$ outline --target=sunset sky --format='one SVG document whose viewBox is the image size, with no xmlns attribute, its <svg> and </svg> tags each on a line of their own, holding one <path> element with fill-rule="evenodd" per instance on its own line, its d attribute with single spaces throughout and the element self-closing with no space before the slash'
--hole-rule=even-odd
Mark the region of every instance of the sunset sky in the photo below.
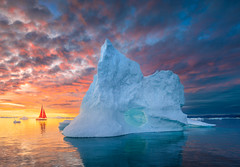
<svg viewBox="0 0 240 167">
<path fill-rule="evenodd" d="M 0 116 L 38 116 L 43 103 L 48 116 L 76 116 L 79 112 L 81 102 L 93 79 L 100 54 L 100 48 L 106 38 L 110 39 L 117 49 L 131 59 L 139 63 L 144 76 L 151 74 L 158 70 L 171 70 L 178 74 L 185 89 L 186 103 L 182 110 L 188 114 L 225 114 L 240 113 L 240 1 L 209 0 L 170 1 L 165 0 L 159 1 L 144 0 L 114 1 L 91 0 L 87 1 L 67 0 L 0 0 Z"/>
</svg>

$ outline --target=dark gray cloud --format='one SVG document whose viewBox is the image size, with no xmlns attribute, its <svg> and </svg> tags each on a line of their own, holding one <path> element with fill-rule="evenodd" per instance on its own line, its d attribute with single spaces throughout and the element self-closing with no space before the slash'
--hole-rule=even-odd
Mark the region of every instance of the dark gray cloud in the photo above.
<svg viewBox="0 0 240 167">
<path fill-rule="evenodd" d="M 47 22 L 47 19 L 50 19 L 52 15 L 48 8 L 47 8 L 44 6 L 37 5 L 33 7 L 28 9 L 27 12 L 27 13 L 31 20 L 32 19 L 41 20 L 46 20 Z"/>
<path fill-rule="evenodd" d="M 95 71 L 96 69 L 93 67 L 88 67 L 90 68 L 86 68 L 82 71 L 81 72 L 81 77 L 92 75 Z"/>
<path fill-rule="evenodd" d="M 33 61 L 35 66 L 44 65 L 50 65 L 54 62 L 53 61 L 58 59 L 58 56 L 53 54 L 52 54 L 49 56 L 37 57 L 33 57 Z"/>
<path fill-rule="evenodd" d="M 55 74 L 61 71 L 60 67 L 57 65 L 55 66 L 48 71 L 49 74 Z"/>
<path fill-rule="evenodd" d="M 0 64 L 0 72 L 3 73 L 7 72 L 8 70 L 7 66 L 4 64 Z"/>
<path fill-rule="evenodd" d="M 52 15 L 48 8 L 44 6 L 39 4 L 38 1 L 39 0 L 17 0 L 19 1 L 12 0 L 8 0 L 7 2 L 6 0 L 4 4 L 3 2 L 1 8 L 6 9 L 10 9 L 17 8 L 23 10 L 30 19 L 35 20 L 45 20 L 50 19 Z"/>
</svg>

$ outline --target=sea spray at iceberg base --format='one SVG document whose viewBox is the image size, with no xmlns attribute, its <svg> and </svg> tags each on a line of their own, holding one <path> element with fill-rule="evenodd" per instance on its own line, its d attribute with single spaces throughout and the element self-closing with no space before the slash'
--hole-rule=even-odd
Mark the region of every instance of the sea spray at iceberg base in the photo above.
<svg viewBox="0 0 240 167">
<path fill-rule="evenodd" d="M 115 49 L 109 40 L 106 40 L 104 44 L 101 48 L 101 56 L 98 63 L 97 72 L 89 89 L 83 99 L 81 106 L 80 113 L 63 131 L 63 135 L 70 137 L 106 137 L 123 135 L 133 133 L 149 132 L 180 131 L 187 123 L 187 116 L 182 112 L 181 107 L 184 103 L 184 89 L 177 75 L 170 71 L 156 71 L 154 74 L 144 77 L 140 69 L 139 64 L 129 59 Z"/>
</svg>

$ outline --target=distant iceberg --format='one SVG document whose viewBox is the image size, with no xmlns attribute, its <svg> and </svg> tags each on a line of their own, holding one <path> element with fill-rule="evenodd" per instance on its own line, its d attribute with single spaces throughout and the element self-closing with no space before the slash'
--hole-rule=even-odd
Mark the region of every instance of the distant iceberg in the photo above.
<svg viewBox="0 0 240 167">
<path fill-rule="evenodd" d="M 24 116 L 19 119 L 23 120 L 28 120 L 28 117 Z"/>
<path fill-rule="evenodd" d="M 123 135 L 133 133 L 150 132 L 179 131 L 183 130 L 183 127 L 188 124 L 187 116 L 182 112 L 181 107 L 184 103 L 184 88 L 180 81 L 179 77 L 171 71 L 156 71 L 154 74 L 144 77 L 140 69 L 139 64 L 126 57 L 113 47 L 110 41 L 106 40 L 104 44 L 101 48 L 101 56 L 99 62 L 98 61 L 97 73 L 94 77 L 93 82 L 90 86 L 81 104 L 80 114 L 63 130 L 63 135 L 70 137 L 106 137 Z"/>
</svg>

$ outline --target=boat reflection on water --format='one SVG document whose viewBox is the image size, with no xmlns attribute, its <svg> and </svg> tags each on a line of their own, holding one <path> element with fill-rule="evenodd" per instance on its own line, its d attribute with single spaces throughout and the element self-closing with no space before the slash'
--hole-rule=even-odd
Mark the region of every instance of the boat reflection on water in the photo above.
<svg viewBox="0 0 240 167">
<path fill-rule="evenodd" d="M 184 144 L 185 146 L 186 136 L 181 132 L 167 132 L 165 133 L 150 133 L 132 134 L 119 137 L 105 138 L 69 138 L 65 137 L 64 140 L 69 143 L 75 147 L 77 147 L 81 157 L 85 166 L 177 166 L 181 165 L 182 161 L 182 148 Z"/>
<path fill-rule="evenodd" d="M 43 135 L 46 131 L 46 121 L 39 121 L 39 123 L 41 130 L 41 134 Z"/>
</svg>

